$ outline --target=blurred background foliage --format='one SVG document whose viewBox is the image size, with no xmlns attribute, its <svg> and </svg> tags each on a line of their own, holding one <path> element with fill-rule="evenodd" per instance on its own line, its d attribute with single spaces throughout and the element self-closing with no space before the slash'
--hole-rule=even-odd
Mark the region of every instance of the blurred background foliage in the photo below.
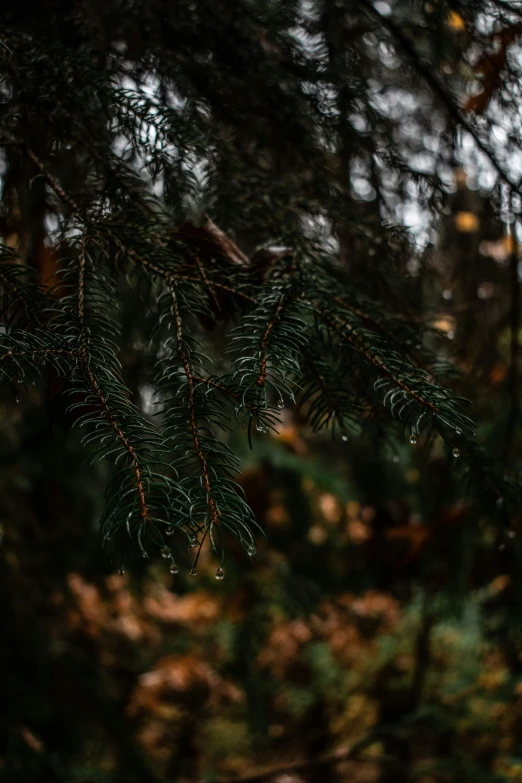
<svg viewBox="0 0 522 783">
<path fill-rule="evenodd" d="M 122 575 L 101 551 L 98 530 L 109 466 L 88 466 L 61 394 L 61 380 L 21 388 L 18 400 L 5 393 L 0 403 L 1 646 L 0 777 L 8 783 L 96 783 L 182 783 L 240 781 L 276 783 L 394 783 L 487 783 L 522 780 L 522 551 L 516 529 L 498 523 L 462 483 L 460 463 L 441 440 L 423 437 L 413 444 L 370 418 L 361 436 L 332 440 L 328 433 L 314 434 L 300 413 L 285 407 L 276 432 L 258 436 L 251 452 L 241 430 L 229 436 L 244 465 L 239 480 L 267 538 L 251 565 L 233 549 L 222 581 L 215 581 L 215 562 L 202 550 L 196 578 L 189 575 L 189 557 L 175 578 L 166 564 L 137 560 Z M 409 253 L 398 270 L 410 281 L 439 358 L 452 358 L 459 373 L 453 387 L 473 401 L 479 437 L 488 454 L 516 479 L 522 444 L 519 422 L 519 221 L 520 203 L 506 218 L 500 183 L 481 187 L 477 172 L 457 142 L 433 206 L 437 218 L 426 242 L 410 235 Z M 145 319 L 137 292 L 123 292 L 121 361 L 147 416 L 151 413 L 146 346 L 139 341 Z M 468 32 L 465 2 L 459 12 L 434 0 L 419 10 L 419 23 L 440 5 L 440 49 L 431 61 L 444 74 Z M 470 87 L 466 112 L 484 112 L 503 64 L 481 64 L 480 50 L 474 60 L 488 77 L 481 91 L 476 88 L 472 68 L 458 76 Z M 357 172 L 352 168 L 354 210 L 379 212 L 376 195 L 357 191 Z M 53 273 L 53 246 L 41 245 L 38 260 L 43 278 Z M 364 242 L 351 259 L 355 275 L 366 275 Z M 16 212 L 5 209 L 3 235 L 19 231 Z M 506 35 L 495 51 L 500 57 L 517 39 Z M 219 328 L 211 335 L 216 354 L 222 349 Z M 404 18 L 407 3 L 396 3 Z M 397 216 L 405 204 L 397 197 Z"/>
<path fill-rule="evenodd" d="M 275 783 L 354 781 L 495 781 L 522 780 L 522 645 L 520 545 L 514 532 L 503 533 L 464 491 L 456 461 L 441 442 L 413 444 L 369 429 L 362 438 L 332 441 L 327 435 L 315 435 L 291 408 L 283 409 L 278 431 L 259 438 L 252 452 L 239 432 L 236 447 L 243 450 L 242 487 L 268 538 L 251 565 L 231 553 L 224 581 L 215 582 L 215 564 L 203 550 L 197 577 L 188 576 L 188 565 L 173 579 L 166 563 L 137 562 L 120 576 L 100 552 L 97 526 L 107 467 L 86 467 L 78 439 L 53 385 L 26 388 L 18 404 L 2 403 L 0 432 L 2 555 L 2 735 L 1 774 L 6 781 L 271 781 Z M 429 266 L 426 285 L 438 352 L 457 357 L 463 390 L 472 397 L 483 443 L 498 459 L 509 445 L 512 467 L 520 450 L 519 430 L 505 433 L 511 409 L 509 346 L 510 258 L 518 250 L 499 218 L 483 218 L 486 196 L 473 211 L 460 209 L 462 199 L 478 199 L 459 168 L 454 175 L 461 185 L 449 199 L 437 240 L 418 261 Z M 466 296 L 461 292 L 462 263 L 475 252 Z M 134 316 L 127 340 L 140 326 Z"/>
</svg>

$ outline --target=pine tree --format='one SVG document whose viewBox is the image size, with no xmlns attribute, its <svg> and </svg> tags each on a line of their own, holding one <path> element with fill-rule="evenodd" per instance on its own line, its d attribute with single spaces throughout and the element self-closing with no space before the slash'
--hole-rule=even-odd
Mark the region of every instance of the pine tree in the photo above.
<svg viewBox="0 0 522 783">
<path fill-rule="evenodd" d="M 510 167 L 519 139 L 508 130 L 501 148 L 495 141 L 495 127 L 512 114 L 520 81 L 510 50 L 519 36 L 521 14 L 514 6 L 493 1 L 375 3 L 368 0 L 297 2 L 164 2 L 160 1 L 8 3 L 2 13 L 0 139 L 4 160 L 2 232 L 0 369 L 12 400 L 39 378 L 62 379 L 60 389 L 69 399 L 70 420 L 84 433 L 83 447 L 93 463 L 110 459 L 113 465 L 101 525 L 102 539 L 120 563 L 138 547 L 144 558 L 161 553 L 177 571 L 176 552 L 187 545 L 197 553 L 208 544 L 216 554 L 221 578 L 227 536 L 250 558 L 255 554 L 259 528 L 238 484 L 234 432 L 240 424 L 251 445 L 277 427 L 280 409 L 291 404 L 312 428 L 344 439 L 354 434 L 390 436 L 402 431 L 411 443 L 442 441 L 458 461 L 480 502 L 506 524 L 518 511 L 519 487 L 494 456 L 482 452 L 453 367 L 441 354 L 430 323 L 423 276 L 431 265 L 412 242 L 399 217 L 413 197 L 427 224 L 439 215 L 448 190 L 448 172 L 466 141 L 500 186 L 496 209 L 518 210 L 519 187 Z M 131 347 L 141 376 L 122 362 L 122 328 L 140 319 Z M 464 107 L 460 96 L 465 88 L 473 95 Z M 153 405 L 144 406 L 144 392 L 153 396 Z"/>
</svg>

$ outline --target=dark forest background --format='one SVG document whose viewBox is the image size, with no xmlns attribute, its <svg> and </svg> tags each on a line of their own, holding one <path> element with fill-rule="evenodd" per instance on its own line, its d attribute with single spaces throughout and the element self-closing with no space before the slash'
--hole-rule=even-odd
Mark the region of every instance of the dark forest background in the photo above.
<svg viewBox="0 0 522 783">
<path fill-rule="evenodd" d="M 241 458 L 240 486 L 266 536 L 251 559 L 230 543 L 223 578 L 216 580 L 216 558 L 204 547 L 193 577 L 191 549 L 181 551 L 178 575 L 170 574 L 168 559 L 129 556 L 121 570 L 119 557 L 103 548 L 99 530 L 111 460 L 90 464 L 66 396 L 67 381 L 52 374 L 30 380 L 6 378 L 0 397 L 0 778 L 8 783 L 247 783 L 497 783 L 522 780 L 522 565 L 517 516 L 498 492 L 485 501 L 468 480 L 459 446 L 430 433 L 387 427 L 375 405 L 360 409 L 355 428 L 315 431 L 306 411 L 286 400 L 274 429 L 254 432 L 252 449 L 239 422 L 234 422 L 227 442 Z M 0 10 L 2 194 L 0 225 L 3 248 L 36 273 L 46 293 L 58 279 L 62 221 L 104 186 L 113 205 L 135 197 L 134 173 L 144 166 L 141 186 L 169 209 L 173 225 L 203 258 L 210 225 L 223 232 L 229 253 L 256 259 L 261 277 L 281 250 L 256 251 L 294 233 L 328 244 L 349 284 L 385 303 L 397 318 L 407 318 L 441 366 L 451 361 L 446 383 L 469 400 L 486 462 L 515 485 L 520 480 L 520 230 L 518 88 L 522 16 L 517 3 L 487 2 L 266 2 L 47 2 L 6 3 Z M 120 307 L 118 349 L 126 384 L 146 420 L 154 413 L 147 294 L 122 271 L 116 278 Z M 176 132 L 199 152 L 215 142 L 213 178 L 197 183 L 197 158 L 170 156 L 161 134 L 175 114 Z M 122 108 L 118 136 L 104 110 L 110 80 L 144 100 L 138 132 Z M 215 358 L 225 355 L 229 301 L 221 299 L 217 320 L 202 315 L 194 326 Z M 305 55 L 300 61 L 285 37 L 299 18 L 305 51 L 327 63 L 327 84 L 313 88 Z M 181 96 L 172 101 L 162 82 L 178 78 Z M 166 114 L 157 116 L 142 96 L 153 95 Z M 76 199 L 60 207 L 56 182 Z M 156 147 L 146 131 L 160 124 Z M 122 127 L 143 145 L 127 144 Z M 115 153 L 109 166 L 104 145 Z"/>
</svg>

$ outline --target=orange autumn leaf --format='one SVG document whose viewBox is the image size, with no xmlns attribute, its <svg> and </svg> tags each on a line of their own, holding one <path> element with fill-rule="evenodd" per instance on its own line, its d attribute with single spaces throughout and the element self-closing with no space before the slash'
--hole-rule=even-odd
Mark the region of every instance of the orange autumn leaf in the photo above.
<svg viewBox="0 0 522 783">
<path fill-rule="evenodd" d="M 466 25 L 464 20 L 460 14 L 455 11 L 451 10 L 448 14 L 447 19 L 447 23 L 450 28 L 455 31 L 462 31 L 466 29 Z"/>
</svg>

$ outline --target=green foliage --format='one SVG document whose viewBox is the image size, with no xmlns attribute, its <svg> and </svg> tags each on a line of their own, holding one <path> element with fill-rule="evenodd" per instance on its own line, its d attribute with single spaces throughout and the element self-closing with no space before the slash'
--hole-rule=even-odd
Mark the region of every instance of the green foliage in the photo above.
<svg viewBox="0 0 522 783">
<path fill-rule="evenodd" d="M 24 14 L 12 3 L 2 19 L 0 138 L 4 154 L 5 241 L 0 268 L 2 331 L 0 342 L 2 378 L 12 386 L 49 374 L 64 377 L 72 421 L 84 430 L 83 444 L 92 462 L 107 458 L 113 465 L 101 531 L 115 558 L 123 560 L 128 543 L 136 542 L 144 558 L 159 551 L 177 567 L 167 536 L 175 532 L 174 549 L 210 544 L 222 565 L 226 532 L 247 556 L 255 554 L 258 527 L 235 478 L 239 465 L 227 439 L 235 419 L 244 426 L 252 446 L 254 433 L 277 429 L 281 406 L 292 403 L 316 431 L 328 428 L 345 438 L 368 421 L 415 439 L 439 435 L 467 467 L 469 477 L 488 493 L 492 513 L 513 514 L 520 500 L 518 484 L 490 465 L 474 439 L 474 425 L 457 390 L 451 365 L 430 348 L 432 329 L 421 326 L 422 304 L 411 301 L 416 282 L 400 280 L 418 254 L 395 218 L 410 190 L 426 210 L 439 205 L 445 189 L 436 171 L 456 149 L 451 134 L 459 124 L 488 156 L 501 180 L 510 181 L 490 140 L 460 110 L 452 92 L 458 83 L 441 84 L 440 63 L 461 57 L 457 40 L 438 41 L 449 10 L 443 2 L 430 9 L 414 2 L 412 13 L 423 31 L 419 43 L 404 29 L 406 4 L 397 3 L 390 17 L 365 0 L 350 4 L 317 2 L 305 7 L 293 2 L 176 3 L 176 8 L 148 0 L 122 6 L 119 2 L 33 6 Z M 146 415 L 120 363 L 122 307 L 130 291 L 136 291 L 147 318 L 140 321 L 141 338 L 157 364 L 154 392 L 157 416 Z M 393 90 L 411 93 L 410 129 L 426 132 L 433 116 L 439 128 L 431 172 L 421 173 L 413 158 L 427 151 L 393 111 Z M 494 4 L 478 2 L 459 6 L 473 39 L 486 41 L 480 30 L 480 14 L 487 10 L 500 26 L 506 13 Z M 51 291 L 28 269 L 38 265 L 38 250 L 57 259 Z M 7 244 L 8 229 L 15 236 L 16 252 Z M 220 343 L 209 332 L 209 323 L 219 330 Z"/>
</svg>

